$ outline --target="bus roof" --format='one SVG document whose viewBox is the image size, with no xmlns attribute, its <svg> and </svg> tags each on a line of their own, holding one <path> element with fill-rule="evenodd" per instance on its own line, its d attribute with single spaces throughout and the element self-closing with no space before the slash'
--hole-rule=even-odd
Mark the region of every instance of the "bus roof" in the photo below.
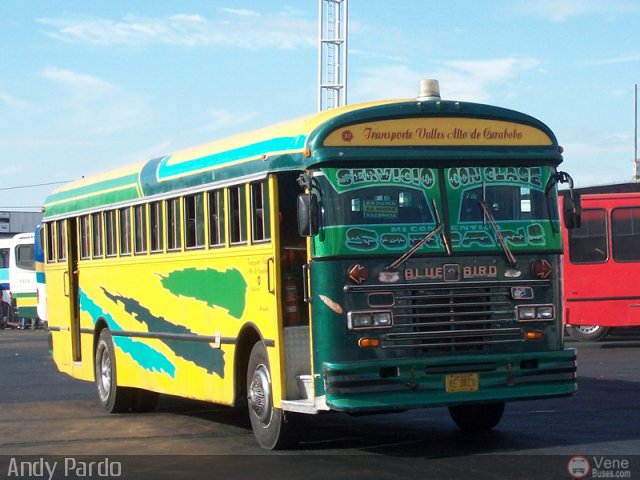
<svg viewBox="0 0 640 480">
<path fill-rule="evenodd" d="M 635 193 L 640 192 L 640 183 L 634 182 L 628 182 L 626 183 L 598 185 L 574 188 L 574 193 L 577 193 L 581 195 L 610 194 Z M 563 190 L 559 193 L 565 194 L 566 190 Z"/>
<path fill-rule="evenodd" d="M 180 151 L 72 182 L 56 190 L 46 199 L 44 217 L 48 219 L 104 208 L 122 203 L 208 185 L 219 185 L 279 171 L 301 170 L 322 164 L 361 165 L 366 162 L 398 159 L 426 163 L 431 159 L 450 161 L 476 160 L 511 163 L 520 159 L 528 164 L 537 163 L 558 164 L 563 160 L 555 136 L 547 126 L 530 116 L 503 108 L 479 104 L 440 100 L 424 101 L 405 99 L 372 102 L 341 107 Z"/>
</svg>

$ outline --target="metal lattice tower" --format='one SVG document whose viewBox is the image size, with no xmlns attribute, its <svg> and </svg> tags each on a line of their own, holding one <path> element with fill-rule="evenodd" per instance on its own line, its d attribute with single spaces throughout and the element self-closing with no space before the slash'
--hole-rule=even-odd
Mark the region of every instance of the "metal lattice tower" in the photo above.
<svg viewBox="0 0 640 480">
<path fill-rule="evenodd" d="M 333 108 L 346 105 L 347 101 L 347 37 L 348 11 L 347 0 L 319 0 L 319 41 L 318 70 L 319 74 L 318 81 L 319 86 L 318 103 L 318 110 L 322 111 Z"/>
</svg>

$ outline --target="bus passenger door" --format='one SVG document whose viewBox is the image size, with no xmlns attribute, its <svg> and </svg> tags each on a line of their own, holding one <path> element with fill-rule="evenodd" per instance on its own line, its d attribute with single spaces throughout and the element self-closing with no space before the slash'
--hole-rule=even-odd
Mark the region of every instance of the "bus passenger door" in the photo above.
<svg viewBox="0 0 640 480">
<path fill-rule="evenodd" d="M 66 299 L 69 322 L 72 357 L 72 361 L 76 362 L 81 361 L 81 354 L 80 327 L 79 288 L 78 284 L 79 280 L 78 261 L 77 222 L 77 218 L 68 218 L 65 223 L 67 244 L 66 248 L 67 254 L 67 262 L 66 269 L 64 273 L 64 292 Z"/>
<path fill-rule="evenodd" d="M 306 239 L 298 235 L 296 206 L 297 197 L 301 190 L 297 183 L 298 172 L 286 172 L 277 176 L 278 233 L 279 267 L 280 276 L 279 291 L 285 350 L 285 376 L 286 400 L 312 400 L 312 394 L 308 389 L 311 372 L 311 345 L 308 307 L 303 298 L 305 290 L 305 270 L 307 262 L 307 244 Z"/>
</svg>

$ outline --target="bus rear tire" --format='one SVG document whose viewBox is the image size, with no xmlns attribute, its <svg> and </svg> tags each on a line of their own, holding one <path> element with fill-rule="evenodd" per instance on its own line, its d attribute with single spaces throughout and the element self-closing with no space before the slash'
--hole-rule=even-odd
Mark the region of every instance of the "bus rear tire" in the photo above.
<svg viewBox="0 0 640 480">
<path fill-rule="evenodd" d="M 249 359 L 247 373 L 247 400 L 249 417 L 255 437 L 261 447 L 268 450 L 275 450 L 289 447 L 294 443 L 295 437 L 294 427 L 290 418 L 286 418 L 283 410 L 273 406 L 272 385 L 268 357 L 264 345 L 258 341 L 253 347 Z"/>
<path fill-rule="evenodd" d="M 110 413 L 121 413 L 126 412 L 131 408 L 134 395 L 134 390 L 130 388 L 117 386 L 117 373 L 115 351 L 112 336 L 108 328 L 106 328 L 101 331 L 95 352 L 95 381 L 98 392 L 98 397 L 101 404 L 106 411 Z"/>
<path fill-rule="evenodd" d="M 578 341 L 591 341 L 595 342 L 600 340 L 604 338 L 610 332 L 610 327 L 598 326 L 590 326 L 584 325 L 578 326 L 568 325 L 566 329 L 569 335 L 574 339 Z"/>
<path fill-rule="evenodd" d="M 493 429 L 500 421 L 503 415 L 505 406 L 505 402 L 497 402 L 493 403 L 460 405 L 452 406 L 448 407 L 450 415 L 459 428 L 463 431 L 468 432 L 481 432 Z"/>
</svg>

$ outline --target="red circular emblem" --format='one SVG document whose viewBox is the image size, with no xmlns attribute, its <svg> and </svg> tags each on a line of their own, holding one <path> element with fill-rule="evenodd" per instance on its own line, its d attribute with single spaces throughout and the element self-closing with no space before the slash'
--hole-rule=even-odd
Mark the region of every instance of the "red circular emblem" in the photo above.
<svg viewBox="0 0 640 480">
<path fill-rule="evenodd" d="M 342 140 L 346 142 L 351 142 L 353 139 L 353 135 L 352 131 L 348 130 L 344 130 L 342 134 Z"/>
</svg>

